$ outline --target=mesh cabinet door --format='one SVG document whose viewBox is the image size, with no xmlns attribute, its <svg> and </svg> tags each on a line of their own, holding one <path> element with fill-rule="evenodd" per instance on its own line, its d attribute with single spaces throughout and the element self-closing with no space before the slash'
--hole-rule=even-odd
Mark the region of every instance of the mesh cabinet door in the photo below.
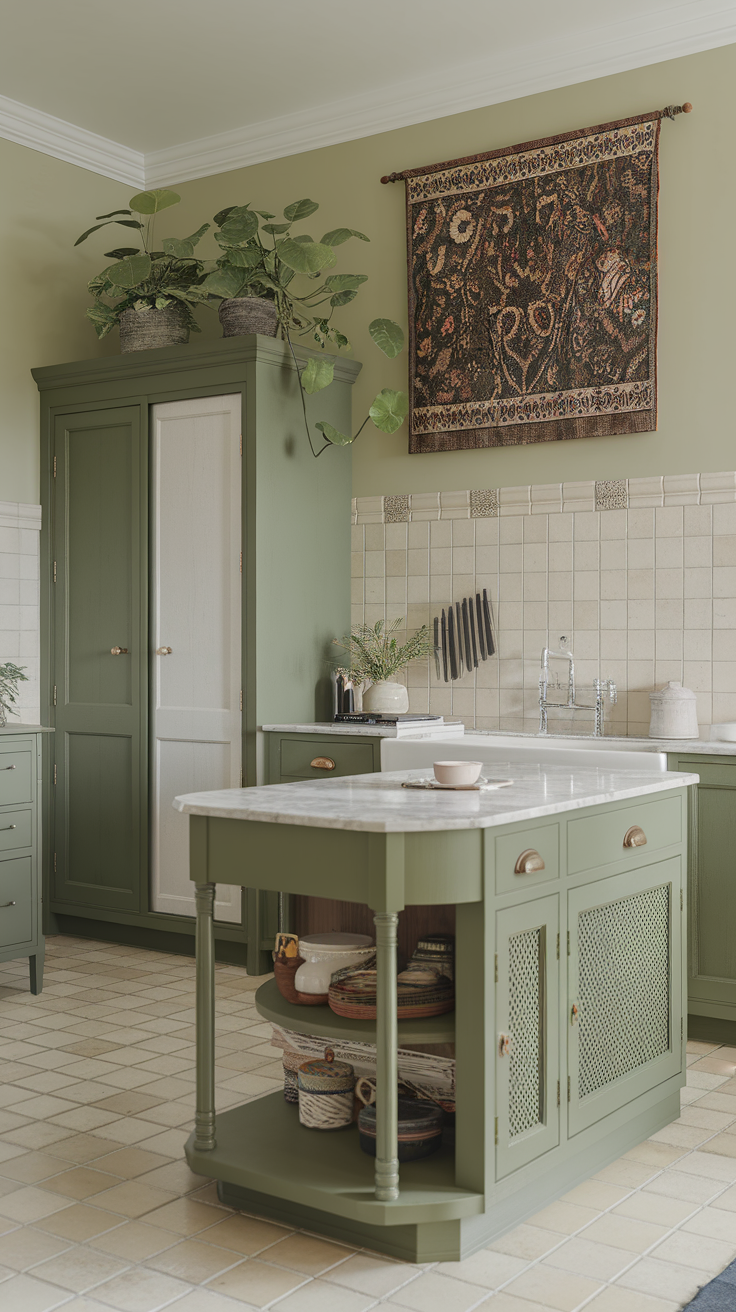
<svg viewBox="0 0 736 1312">
<path fill-rule="evenodd" d="M 578 1133 L 642 1093 L 678 1074 L 682 1063 L 681 861 L 679 857 L 569 892 L 570 957 L 568 962 L 569 980 L 568 1047 L 570 1081 L 569 1134 Z"/>
<path fill-rule="evenodd" d="M 496 922 L 497 979 L 496 994 L 496 1092 L 497 1098 L 496 1147 L 496 1179 L 503 1178 L 559 1144 L 559 1091 L 558 1046 L 559 964 L 558 956 L 559 900 L 557 894 L 498 912 Z"/>
</svg>

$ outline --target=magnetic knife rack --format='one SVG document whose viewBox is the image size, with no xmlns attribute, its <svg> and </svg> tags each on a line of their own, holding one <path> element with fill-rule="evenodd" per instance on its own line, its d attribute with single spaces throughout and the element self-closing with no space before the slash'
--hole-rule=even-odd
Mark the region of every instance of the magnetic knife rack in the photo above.
<svg viewBox="0 0 736 1312">
<path fill-rule="evenodd" d="M 494 629 L 492 607 L 485 587 L 483 593 L 450 604 L 433 620 L 435 670 L 437 679 L 448 682 L 462 677 L 466 670 L 477 668 L 480 662 L 495 654 Z"/>
</svg>

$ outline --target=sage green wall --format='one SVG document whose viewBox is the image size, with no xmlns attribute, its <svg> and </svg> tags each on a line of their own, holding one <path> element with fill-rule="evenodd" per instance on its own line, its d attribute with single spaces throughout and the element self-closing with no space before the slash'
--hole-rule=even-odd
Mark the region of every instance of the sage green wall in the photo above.
<svg viewBox="0 0 736 1312">
<path fill-rule="evenodd" d="M 100 269 L 99 255 L 117 242 L 116 238 L 92 249 L 87 244 L 74 251 L 73 243 L 96 215 L 125 205 L 135 189 L 0 138 L 0 478 L 0 501 L 39 502 L 39 394 L 30 372 L 31 367 L 118 352 L 117 333 L 99 344 L 84 311 L 89 301 L 85 283 Z"/>
<path fill-rule="evenodd" d="M 192 182 L 183 187 L 191 230 L 223 204 L 250 201 L 276 212 L 300 196 L 312 196 L 323 207 L 306 228 L 315 237 L 339 223 L 359 228 L 372 236 L 371 246 L 356 242 L 340 248 L 339 270 L 369 273 L 370 280 L 343 316 L 364 367 L 354 391 L 354 420 L 359 424 L 376 389 L 406 384 L 406 357 L 385 363 L 363 328 L 377 314 L 407 321 L 403 184 L 381 186 L 380 175 L 644 112 L 675 102 L 692 101 L 695 112 L 662 125 L 660 224 L 659 431 L 654 433 L 495 450 L 408 456 L 406 427 L 392 438 L 366 429 L 354 449 L 354 492 L 359 495 L 428 491 L 732 469 L 736 463 L 730 390 L 733 371 L 732 289 L 736 270 L 736 247 L 730 237 L 736 205 L 733 135 L 733 88 L 736 83 L 736 45 L 724 48 Z"/>
</svg>

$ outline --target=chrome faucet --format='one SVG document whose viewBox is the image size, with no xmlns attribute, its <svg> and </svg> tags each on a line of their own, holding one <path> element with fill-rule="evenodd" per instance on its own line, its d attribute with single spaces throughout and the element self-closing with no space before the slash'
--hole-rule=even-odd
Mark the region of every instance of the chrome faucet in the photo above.
<svg viewBox="0 0 736 1312">
<path fill-rule="evenodd" d="M 575 684 L 574 661 L 572 652 L 566 649 L 567 639 L 563 636 L 560 640 L 560 649 L 556 650 L 545 647 L 541 655 L 541 676 L 539 682 L 540 695 L 539 699 L 540 713 L 539 734 L 548 734 L 548 708 L 575 710 L 592 710 L 595 714 L 593 736 L 603 736 L 604 728 L 604 707 L 606 695 L 611 705 L 617 702 L 617 690 L 614 681 L 609 679 L 595 679 L 592 684 L 595 695 L 595 705 L 577 704 L 575 697 Z M 548 696 L 550 679 L 549 664 L 550 658 L 567 660 L 569 664 L 567 698 L 566 702 L 549 701 Z M 559 687 L 557 680 L 555 686 Z"/>
</svg>

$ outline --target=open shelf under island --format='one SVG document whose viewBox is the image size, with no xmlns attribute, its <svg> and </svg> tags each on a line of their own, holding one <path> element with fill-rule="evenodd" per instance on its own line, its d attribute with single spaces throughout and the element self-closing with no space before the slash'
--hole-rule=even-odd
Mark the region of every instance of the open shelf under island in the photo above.
<svg viewBox="0 0 736 1312">
<path fill-rule="evenodd" d="M 217 1180 L 221 1199 L 234 1206 L 416 1261 L 461 1259 L 680 1115 L 679 1090 L 684 1082 L 684 873 L 686 868 L 687 790 L 698 775 L 513 764 L 513 785 L 500 792 L 428 793 L 400 788 L 407 774 L 378 774 L 188 795 L 174 804 L 190 814 L 191 872 L 197 895 L 197 1113 L 185 1154 L 193 1171 Z M 329 1133 L 305 1129 L 279 1092 L 216 1116 L 214 1104 L 214 966 L 212 910 L 216 882 L 364 904 L 375 915 L 378 1010 L 376 1022 L 345 1020 L 326 1007 L 303 1008 L 286 1003 L 270 981 L 258 990 L 257 1007 L 264 1018 L 299 1032 L 375 1043 L 377 1060 L 377 1147 L 375 1161 L 360 1150 L 356 1126 Z M 407 907 L 451 905 L 456 908 L 456 1012 L 433 1019 L 396 1023 L 396 937 L 398 913 Z M 456 1056 L 456 1142 L 430 1158 L 400 1166 L 397 1157 L 397 1047 L 402 1043 L 453 1043 Z"/>
</svg>

